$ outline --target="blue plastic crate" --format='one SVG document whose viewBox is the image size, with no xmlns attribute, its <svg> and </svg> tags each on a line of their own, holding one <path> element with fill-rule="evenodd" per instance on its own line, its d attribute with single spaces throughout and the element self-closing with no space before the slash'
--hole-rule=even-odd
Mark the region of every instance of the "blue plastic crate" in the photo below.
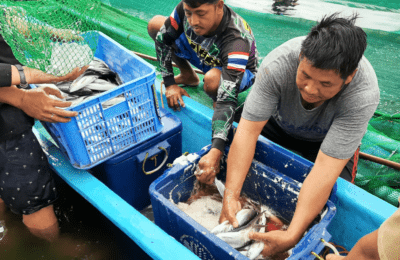
<svg viewBox="0 0 400 260">
<path fill-rule="evenodd" d="M 178 164 L 168 170 L 150 186 L 150 196 L 153 208 L 155 223 L 202 259 L 247 259 L 246 257 L 211 233 L 180 210 L 172 203 L 184 202 L 189 198 L 196 179 L 194 175 L 195 166 L 203 155 L 209 151 L 209 145 L 197 153 L 198 157 L 196 161 L 183 165 Z M 260 201 L 278 213 L 280 217 L 288 222 L 292 219 L 295 209 L 299 192 L 301 186 L 299 182 L 292 178 L 283 174 L 276 169 L 259 161 L 254 160 L 243 186 L 243 191 L 247 196 L 256 201 Z M 331 236 L 327 230 L 328 226 L 336 212 L 336 208 L 331 200 L 327 201 L 322 215 L 318 216 L 307 233 L 294 248 L 292 254 L 288 259 L 312 260 L 316 258 L 310 252 L 320 253 L 324 246 L 321 240 L 329 241 Z M 256 153 L 275 153 L 287 160 L 294 157 L 288 152 L 273 144 L 257 145 Z M 224 170 L 217 177 L 224 180 L 226 176 Z M 260 147 L 267 148 L 261 152 Z M 227 169 L 224 164 L 221 169 Z M 336 196 L 333 192 L 331 199 Z M 264 162 L 269 163 L 270 159 Z"/>
<path fill-rule="evenodd" d="M 95 57 L 104 61 L 114 72 L 118 73 L 124 84 L 65 110 L 78 112 L 78 116 L 67 123 L 43 123 L 64 154 L 75 168 L 82 169 L 88 169 L 105 161 L 120 153 L 149 139 L 160 133 L 163 128 L 158 113 L 158 105 L 155 94 L 154 84 L 156 75 L 154 67 L 112 39 L 100 32 L 94 32 L 99 34 Z M 121 95 L 126 99 L 108 108 L 103 108 L 102 103 Z"/>
<path fill-rule="evenodd" d="M 182 155 L 182 124 L 179 118 L 163 109 L 160 109 L 161 120 L 164 127 L 162 131 L 159 135 L 144 143 L 134 147 L 92 168 L 90 172 L 108 187 L 137 210 L 141 210 L 150 205 L 149 186 L 155 180 L 167 169 L 167 164 L 171 163 L 178 157 Z"/>
</svg>

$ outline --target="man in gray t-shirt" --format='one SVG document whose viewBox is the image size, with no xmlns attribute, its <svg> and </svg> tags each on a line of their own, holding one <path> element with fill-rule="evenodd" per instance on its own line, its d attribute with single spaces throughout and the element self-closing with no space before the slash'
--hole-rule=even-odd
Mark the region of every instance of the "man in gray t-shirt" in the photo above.
<svg viewBox="0 0 400 260">
<path fill-rule="evenodd" d="M 371 65 L 363 55 L 367 45 L 365 32 L 354 24 L 357 17 L 340 18 L 335 14 L 323 18 L 319 24 L 312 28 L 307 37 L 299 37 L 288 41 L 271 52 L 263 61 L 259 69 L 252 90 L 246 100 L 245 107 L 228 156 L 226 186 L 220 222 L 227 220 L 236 227 L 238 223 L 234 215 L 240 208 L 238 201 L 243 183 L 253 158 L 257 139 L 261 132 L 271 139 L 289 148 L 306 154 L 306 158 L 316 161 L 314 166 L 305 180 L 300 192 L 295 213 L 288 230 L 251 234 L 250 239 L 262 240 L 269 245 L 264 248 L 263 255 L 271 255 L 287 250 L 295 245 L 300 239 L 309 225 L 326 203 L 336 180 L 340 175 L 350 181 L 355 177 L 344 170 L 349 163 L 353 164 L 351 159 L 357 150 L 371 118 L 379 102 L 379 90 L 376 75 Z"/>
<path fill-rule="evenodd" d="M 358 65 L 356 73 L 349 84 L 344 84 L 336 95 L 318 105 L 304 99 L 318 97 L 318 93 L 313 90 L 304 90 L 306 98 L 303 97 L 301 87 L 296 86 L 296 77 L 298 82 L 307 81 L 308 73 L 300 68 L 299 72 L 301 45 L 306 37 L 297 37 L 283 44 L 271 52 L 263 61 L 259 69 L 265 73 L 259 73 L 253 89 L 247 98 L 242 118 L 251 121 L 268 121 L 262 132 L 267 138 L 301 154 L 306 158 L 314 162 L 320 149 L 326 155 L 339 159 L 350 159 L 340 176 L 349 181 L 353 181 L 355 176 L 354 155 L 366 130 L 369 120 L 373 114 L 379 102 L 379 90 L 376 76 L 374 70 L 368 60 L 363 56 Z M 330 91 L 330 86 L 324 86 L 327 82 L 321 85 L 322 91 Z"/>
</svg>

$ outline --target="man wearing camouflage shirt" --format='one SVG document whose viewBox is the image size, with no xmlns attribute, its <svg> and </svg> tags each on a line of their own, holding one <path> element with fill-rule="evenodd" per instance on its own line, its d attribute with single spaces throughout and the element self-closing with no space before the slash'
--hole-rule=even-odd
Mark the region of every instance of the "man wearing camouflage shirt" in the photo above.
<svg viewBox="0 0 400 260">
<path fill-rule="evenodd" d="M 199 167 L 202 174 L 198 177 L 199 181 L 210 184 L 214 181 L 214 177 L 219 171 L 219 164 L 227 139 L 228 133 L 232 125 L 237 107 L 238 94 L 250 88 L 254 81 L 257 68 L 258 56 L 255 40 L 248 23 L 226 5 L 223 0 L 183 0 L 176 7 L 168 18 L 161 16 L 154 16 L 148 24 L 149 35 L 154 39 L 157 55 L 166 89 L 166 95 L 169 107 L 178 110 L 185 106 L 182 96 L 189 96 L 187 92 L 177 85 L 197 86 L 200 80 L 190 65 L 194 65 L 205 73 L 204 80 L 204 91 L 214 100 L 214 112 L 212 120 L 212 144 L 210 152 L 200 160 Z M 181 73 L 174 77 L 172 61 L 176 63 Z"/>
</svg>

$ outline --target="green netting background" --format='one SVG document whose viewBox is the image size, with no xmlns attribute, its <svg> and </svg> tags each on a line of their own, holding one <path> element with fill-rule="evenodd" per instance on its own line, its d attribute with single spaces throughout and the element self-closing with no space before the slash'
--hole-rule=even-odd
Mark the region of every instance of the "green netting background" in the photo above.
<svg viewBox="0 0 400 260">
<path fill-rule="evenodd" d="M 379 113 L 377 113 L 370 121 L 367 132 L 362 141 L 361 150 L 366 153 L 395 162 L 400 163 L 400 114 L 390 116 L 390 115 Z M 392 168 L 381 165 L 380 164 L 360 159 L 358 173 L 356 177 L 355 184 L 362 188 L 379 197 L 396 206 L 398 205 L 398 198 L 400 195 L 400 172 Z"/>
<path fill-rule="evenodd" d="M 70 72 L 76 67 L 81 67 L 88 64 L 92 60 L 97 44 L 97 31 L 99 27 L 98 23 L 91 22 L 101 16 L 101 2 L 97 0 L 87 0 L 83 1 L 75 0 L 45 0 L 23 1 L 0 0 L 0 9 L 2 13 L 0 15 L 1 33 L 6 41 L 11 47 L 16 58 L 24 65 L 29 67 L 38 69 L 57 76 L 61 76 Z"/>
</svg>

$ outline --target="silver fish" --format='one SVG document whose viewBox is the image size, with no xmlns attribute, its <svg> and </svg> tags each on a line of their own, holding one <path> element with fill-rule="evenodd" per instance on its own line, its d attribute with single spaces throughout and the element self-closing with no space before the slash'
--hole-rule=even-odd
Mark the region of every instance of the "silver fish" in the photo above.
<svg viewBox="0 0 400 260">
<path fill-rule="evenodd" d="M 72 103 L 70 107 L 71 107 L 75 106 L 84 101 L 87 97 L 86 96 L 83 96 L 79 97 L 75 99 L 71 100 L 66 100 L 68 101 L 72 101 Z"/>
<path fill-rule="evenodd" d="M 239 227 L 243 227 L 242 226 L 247 224 L 248 223 L 257 215 L 257 211 L 256 211 L 252 209 L 242 209 L 236 214 L 236 218 L 238 221 Z M 234 230 L 233 226 L 227 221 L 224 221 L 224 222 L 218 225 L 212 230 L 211 229 L 211 233 L 216 234 L 222 233 L 229 232 Z"/>
<path fill-rule="evenodd" d="M 251 260 L 255 259 L 256 258 L 260 255 L 263 250 L 265 245 L 263 241 L 254 241 L 248 248 L 247 252 L 244 255 L 250 259 Z M 262 215 L 260 218 L 258 225 L 260 225 L 261 226 L 259 230 L 254 230 L 261 233 L 263 233 L 265 232 L 265 227 L 267 220 L 266 214 L 262 214 Z"/>
<path fill-rule="evenodd" d="M 224 196 L 225 187 L 224 185 L 221 181 L 216 178 L 215 177 L 214 182 L 219 192 L 222 197 Z"/>
<path fill-rule="evenodd" d="M 90 76 L 85 76 L 81 77 L 81 76 L 74 80 L 70 86 L 69 91 L 71 93 L 72 93 L 80 89 L 81 89 L 91 83 L 99 77 L 98 75 L 88 75 Z"/>
<path fill-rule="evenodd" d="M 70 82 L 64 82 L 57 84 L 56 85 L 58 89 L 65 93 L 71 94 L 70 93 L 70 86 L 72 82 L 68 81 Z M 83 88 L 73 92 L 74 95 L 81 96 L 86 96 L 94 94 L 92 93 L 94 92 L 90 89 L 86 87 L 83 87 Z"/>
<path fill-rule="evenodd" d="M 99 79 L 100 78 L 104 79 L 114 84 L 119 85 L 123 84 L 123 83 L 121 79 L 117 73 L 111 70 L 105 62 L 97 58 L 96 58 L 89 64 L 89 68 L 84 72 L 84 75 L 99 75 Z"/>
<path fill-rule="evenodd" d="M 125 97 L 116 97 L 114 98 L 113 98 L 102 103 L 103 108 L 107 108 L 113 106 L 122 102 L 126 100 Z"/>
<path fill-rule="evenodd" d="M 253 260 L 257 258 L 261 253 L 263 250 L 265 245 L 264 242 L 260 241 L 256 241 L 240 250 L 238 251 L 242 254 L 251 260 Z"/>
<path fill-rule="evenodd" d="M 107 81 L 104 81 L 104 83 L 96 83 L 94 82 L 87 85 L 88 88 L 92 90 L 103 91 L 107 91 L 115 88 L 118 86 Z"/>
<path fill-rule="evenodd" d="M 227 243 L 234 248 L 239 248 L 243 247 L 251 242 L 251 241 L 249 237 L 249 232 L 257 230 L 256 224 L 261 216 L 264 214 L 262 213 L 257 216 L 250 221 L 247 225 L 240 227 L 234 230 L 234 231 L 216 234 L 216 236 Z"/>
<path fill-rule="evenodd" d="M 66 82 L 63 82 L 56 84 L 57 88 L 64 92 L 69 93 L 69 90 L 71 83 L 70 81 Z"/>
</svg>

